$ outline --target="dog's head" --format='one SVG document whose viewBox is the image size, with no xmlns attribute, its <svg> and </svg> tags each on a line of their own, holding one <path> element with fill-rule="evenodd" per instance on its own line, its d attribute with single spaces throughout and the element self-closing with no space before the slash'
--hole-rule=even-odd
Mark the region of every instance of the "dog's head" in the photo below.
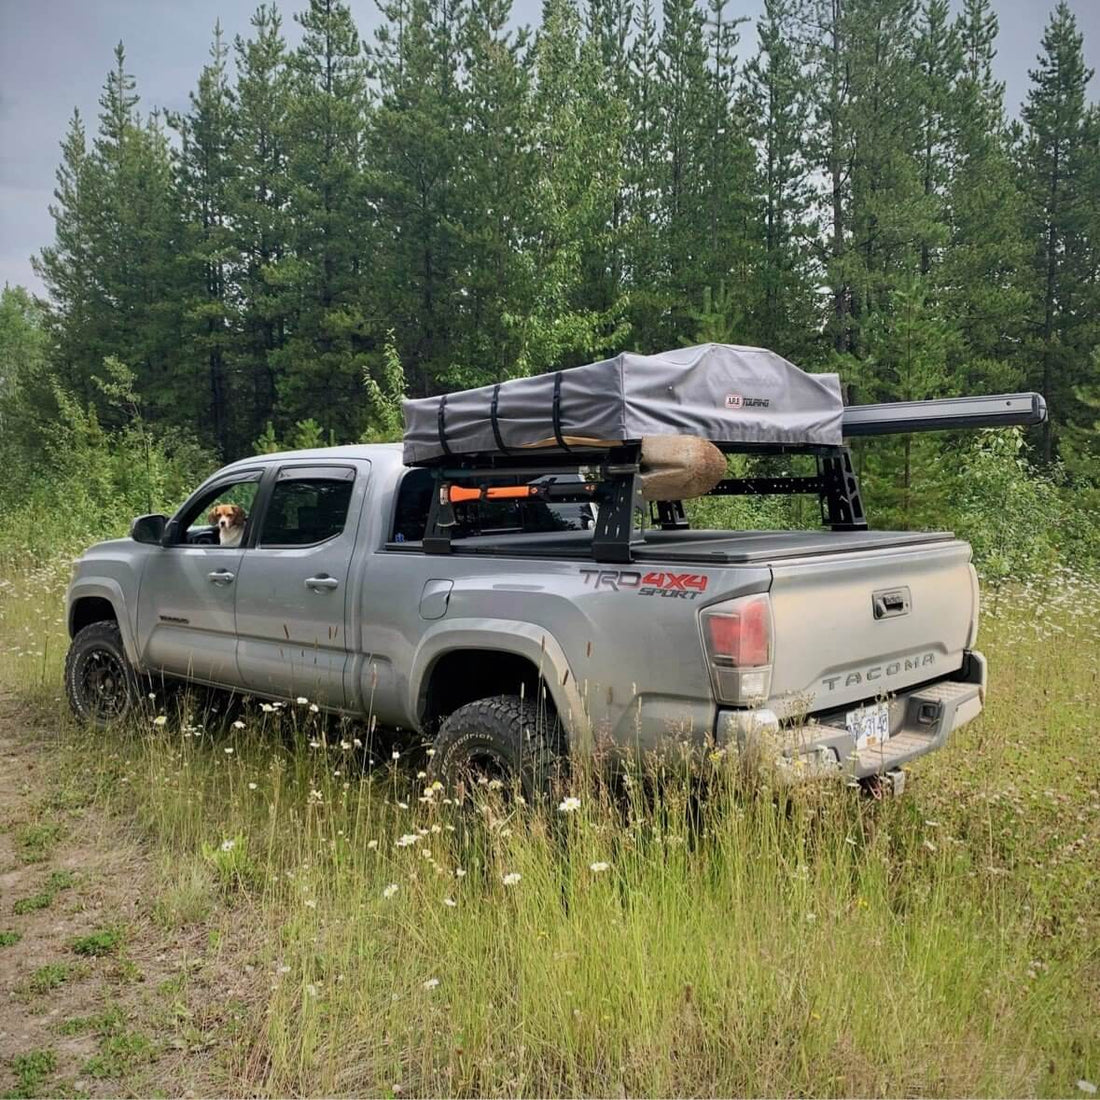
<svg viewBox="0 0 1100 1100">
<path fill-rule="evenodd" d="M 218 528 L 220 533 L 225 533 L 237 528 L 243 528 L 246 520 L 246 513 L 241 506 L 234 504 L 220 504 L 213 507 L 208 516 L 208 523 Z"/>
</svg>

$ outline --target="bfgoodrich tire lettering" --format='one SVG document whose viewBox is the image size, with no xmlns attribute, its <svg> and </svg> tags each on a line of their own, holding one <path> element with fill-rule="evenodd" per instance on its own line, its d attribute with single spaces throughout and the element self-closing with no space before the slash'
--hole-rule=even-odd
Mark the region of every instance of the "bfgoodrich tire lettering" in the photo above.
<svg viewBox="0 0 1100 1100">
<path fill-rule="evenodd" d="M 525 797 L 531 798 L 548 793 L 563 764 L 563 742 L 560 724 L 553 713 L 542 713 L 534 702 L 511 694 L 479 700 L 460 707 L 443 721 L 436 738 L 429 773 L 432 778 L 449 784 L 479 776 L 501 779 L 507 785 L 518 780 Z"/>
<path fill-rule="evenodd" d="M 118 625 L 112 621 L 101 621 L 87 625 L 77 633 L 66 656 L 65 675 L 66 694 L 74 714 L 80 721 L 100 728 L 123 721 L 136 709 L 140 700 L 139 680 L 126 655 Z"/>
</svg>

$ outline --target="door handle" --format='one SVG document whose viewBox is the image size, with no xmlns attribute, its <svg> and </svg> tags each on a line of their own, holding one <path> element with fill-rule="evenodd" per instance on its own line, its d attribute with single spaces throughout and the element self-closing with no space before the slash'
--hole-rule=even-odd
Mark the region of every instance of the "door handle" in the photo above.
<svg viewBox="0 0 1100 1100">
<path fill-rule="evenodd" d="M 305 586 L 315 591 L 328 590 L 337 588 L 340 582 L 335 578 L 325 575 L 319 575 L 305 579 Z"/>
<path fill-rule="evenodd" d="M 227 570 L 221 570 L 208 573 L 208 579 L 213 583 L 219 585 L 227 585 L 235 579 L 235 573 Z"/>
</svg>

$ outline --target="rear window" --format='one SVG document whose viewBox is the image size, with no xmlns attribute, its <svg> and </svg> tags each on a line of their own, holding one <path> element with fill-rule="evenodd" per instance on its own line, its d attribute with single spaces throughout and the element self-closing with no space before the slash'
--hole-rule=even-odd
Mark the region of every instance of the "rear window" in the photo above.
<svg viewBox="0 0 1100 1100">
<path fill-rule="evenodd" d="M 592 505 L 587 503 L 548 503 L 544 501 L 504 501 L 463 502 L 454 506 L 456 525 L 451 530 L 452 539 L 476 535 L 524 534 L 587 530 L 594 525 L 595 515 Z M 432 494 L 435 483 L 429 470 L 413 469 L 405 475 L 399 487 L 392 538 L 396 542 L 420 541 L 423 537 Z M 531 483 L 528 479 L 516 479 L 512 484 Z M 579 483 L 582 479 L 577 475 L 574 479 Z M 566 480 L 558 475 L 558 482 Z"/>
<path fill-rule="evenodd" d="M 325 541 L 342 533 L 346 522 L 353 484 L 353 472 L 335 471 L 318 476 L 296 476 L 292 474 L 277 481 L 265 513 L 259 544 L 263 547 L 287 547 L 311 545 Z"/>
</svg>

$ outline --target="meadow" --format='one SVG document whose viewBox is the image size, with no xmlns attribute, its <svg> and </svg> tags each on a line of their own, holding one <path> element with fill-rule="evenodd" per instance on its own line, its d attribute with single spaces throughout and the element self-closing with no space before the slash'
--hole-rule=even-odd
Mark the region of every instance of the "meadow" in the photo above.
<svg viewBox="0 0 1100 1100">
<path fill-rule="evenodd" d="M 129 727 L 91 735 L 72 726 L 60 697 L 66 567 L 61 563 L 0 579 L 0 682 L 8 702 L 6 750 L 30 765 L 21 807 L 2 819 L 13 867 L 32 855 L 39 876 L 76 873 L 76 889 L 47 886 L 42 913 L 0 898 L 0 967 L 14 975 L 9 1010 L 45 1020 L 32 1047 L 7 1050 L 0 1083 L 10 1094 L 175 1094 L 197 1079 L 202 1090 L 235 1095 L 1086 1095 L 1100 1078 L 1100 782 L 1094 714 L 1100 697 L 1100 586 L 1066 571 L 1030 588 L 1008 588 L 987 601 L 980 645 L 992 662 L 988 710 L 940 753 L 913 766 L 904 797 L 875 801 L 837 782 L 791 787 L 747 783 L 724 752 L 642 766 L 615 789 L 584 769 L 545 807 L 516 806 L 486 787 L 473 819 L 423 779 L 415 749 L 392 750 L 366 728 L 327 723 L 304 702 L 277 708 L 249 701 L 215 715 L 204 700 L 180 698 Z M 116 884 L 128 905 L 27 975 L 15 960 L 61 906 L 79 926 L 97 871 L 51 869 L 65 837 L 100 815 L 132 849 Z M 63 990 L 101 979 L 96 955 L 113 958 L 119 983 L 97 986 L 98 1015 L 67 1016 L 48 967 L 65 966 Z M 83 1063 L 58 1044 L 83 1026 L 99 1045 Z M 183 949 L 188 959 L 157 984 L 153 971 Z"/>
</svg>

